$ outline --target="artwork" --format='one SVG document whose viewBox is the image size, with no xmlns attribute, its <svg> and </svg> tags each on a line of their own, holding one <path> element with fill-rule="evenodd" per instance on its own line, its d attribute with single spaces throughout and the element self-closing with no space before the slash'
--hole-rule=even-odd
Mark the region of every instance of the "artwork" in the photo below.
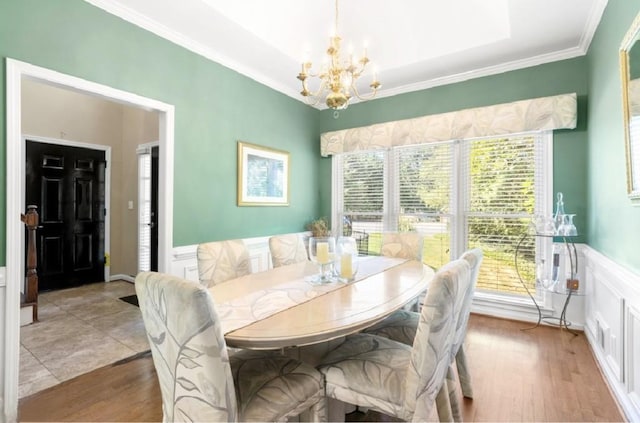
<svg viewBox="0 0 640 423">
<path fill-rule="evenodd" d="M 243 142 L 238 142 L 238 206 L 289 206 L 289 153 Z"/>
</svg>

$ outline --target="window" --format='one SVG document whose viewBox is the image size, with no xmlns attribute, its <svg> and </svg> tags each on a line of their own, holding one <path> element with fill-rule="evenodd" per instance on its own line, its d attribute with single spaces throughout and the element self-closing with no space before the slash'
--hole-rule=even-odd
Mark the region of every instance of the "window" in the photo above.
<svg viewBox="0 0 640 423">
<path fill-rule="evenodd" d="M 151 225 L 148 223 L 152 221 L 151 216 L 151 148 L 145 145 L 138 148 L 138 272 L 151 270 Z"/>
<path fill-rule="evenodd" d="M 460 140 L 364 152 L 346 153 L 334 156 L 334 199 L 333 222 L 342 222 L 342 233 L 356 237 L 361 254 L 378 254 L 380 250 L 380 232 L 385 231 L 417 231 L 425 236 L 423 256 L 425 263 L 437 268 L 471 248 L 483 248 L 484 258 L 477 289 L 505 294 L 526 295 L 515 270 L 514 259 L 515 250 L 533 215 L 552 213 L 546 199 L 551 197 L 551 132 L 466 140 Z M 526 239 L 519 247 L 519 269 L 531 284 L 530 289 L 535 290 L 533 277 L 536 251 L 536 239 Z"/>
</svg>

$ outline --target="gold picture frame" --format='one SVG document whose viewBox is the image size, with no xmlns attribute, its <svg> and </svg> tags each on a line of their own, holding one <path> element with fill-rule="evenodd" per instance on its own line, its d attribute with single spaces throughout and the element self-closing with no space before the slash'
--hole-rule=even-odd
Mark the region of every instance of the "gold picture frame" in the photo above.
<svg viewBox="0 0 640 423">
<path fill-rule="evenodd" d="M 620 51 L 620 69 L 622 88 L 622 92 L 625 145 L 627 172 L 627 193 L 633 205 L 640 205 L 640 14 L 638 14 L 626 34 L 621 44 Z"/>
<path fill-rule="evenodd" d="M 289 206 L 289 188 L 290 156 L 288 152 L 265 147 L 240 141 L 238 141 L 238 181 L 237 202 L 238 206 Z"/>
</svg>

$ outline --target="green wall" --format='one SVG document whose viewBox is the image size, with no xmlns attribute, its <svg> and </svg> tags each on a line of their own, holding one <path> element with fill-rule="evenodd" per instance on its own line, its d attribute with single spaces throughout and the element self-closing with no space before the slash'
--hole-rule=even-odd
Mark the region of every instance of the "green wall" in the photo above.
<svg viewBox="0 0 640 423">
<path fill-rule="evenodd" d="M 331 111 L 319 112 L 299 102 L 81 1 L 3 0 L 0 4 L 0 56 L 13 58 L 172 104 L 176 111 L 175 133 L 174 246 L 187 245 L 210 240 L 258 236 L 301 230 L 310 218 L 330 214 L 331 194 L 331 159 L 319 159 L 319 134 L 328 131 L 543 96 L 574 92 L 578 93 L 578 128 L 554 133 L 554 191 L 565 192 L 566 210 L 577 214 L 576 223 L 582 235 L 580 240 L 636 271 L 640 270 L 640 256 L 634 249 L 640 229 L 640 207 L 632 206 L 626 195 L 621 99 L 617 52 L 623 36 L 640 7 L 640 0 L 610 0 L 587 56 L 352 105 L 335 120 Z M 236 143 L 237 139 L 291 152 L 291 205 L 287 207 L 236 207 Z M 5 83 L 0 85 L 0 108 L 0 168 L 5 164 Z M 5 220 L 5 172 L 0 172 L 0 222 Z M 0 224 L 0 266 L 5 263 L 5 227 Z M 5 80 L 5 64 L 0 69 L 1 81 Z"/>
<path fill-rule="evenodd" d="M 576 213 L 575 223 L 581 236 L 578 241 L 586 243 L 588 230 L 587 183 L 587 100 L 588 74 L 586 57 L 572 59 L 438 87 L 357 104 L 341 112 L 338 119 L 334 119 L 331 111 L 321 111 L 320 132 L 363 126 L 381 122 L 397 120 L 539 97 L 575 92 L 578 96 L 578 124 L 575 130 L 556 131 L 554 135 L 554 192 L 564 192 L 565 212 Z M 320 188 L 324 215 L 330 212 L 331 187 L 330 182 L 331 168 L 330 159 L 322 159 L 321 179 L 325 184 Z"/>
<path fill-rule="evenodd" d="M 1 0 L 0 5 L 0 58 L 8 57 L 158 100 L 175 106 L 174 246 L 179 246 L 220 239 L 251 237 L 303 230 L 305 222 L 317 216 L 319 205 L 315 177 L 319 170 L 317 117 L 320 112 L 304 104 L 111 15 L 81 0 L 48 1 L 36 0 Z M 291 152 L 290 207 L 236 207 L 236 172 L 237 162 L 236 143 L 238 139 Z M 6 136 L 5 107 L 5 63 L 0 68 L 1 92 L 0 113 L 0 167 L 4 169 Z M 5 222 L 5 170 L 0 168 L 0 222 Z M 5 225 L 0 223 L 0 265 L 5 263 Z"/>
<path fill-rule="evenodd" d="M 640 206 L 632 206 L 626 191 L 626 168 L 622 111 L 621 84 L 619 74 L 618 51 L 623 38 L 635 17 L 640 11 L 640 0 L 609 0 L 606 10 L 591 45 L 587 56 L 590 72 L 588 85 L 590 96 L 588 109 L 589 117 L 588 150 L 588 185 L 589 229 L 588 238 L 591 246 L 612 259 L 640 274 L 640 254 L 638 250 L 640 235 Z"/>
</svg>

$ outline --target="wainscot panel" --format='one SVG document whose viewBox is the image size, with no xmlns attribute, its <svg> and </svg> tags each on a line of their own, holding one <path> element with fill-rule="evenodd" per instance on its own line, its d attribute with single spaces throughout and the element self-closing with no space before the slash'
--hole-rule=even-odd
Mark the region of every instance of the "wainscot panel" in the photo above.
<svg viewBox="0 0 640 423">
<path fill-rule="evenodd" d="M 621 266 L 588 246 L 584 251 L 586 265 L 587 287 L 585 314 L 586 325 L 585 333 L 597 360 L 611 389 L 622 408 L 628 421 L 640 421 L 640 276 Z"/>
</svg>

